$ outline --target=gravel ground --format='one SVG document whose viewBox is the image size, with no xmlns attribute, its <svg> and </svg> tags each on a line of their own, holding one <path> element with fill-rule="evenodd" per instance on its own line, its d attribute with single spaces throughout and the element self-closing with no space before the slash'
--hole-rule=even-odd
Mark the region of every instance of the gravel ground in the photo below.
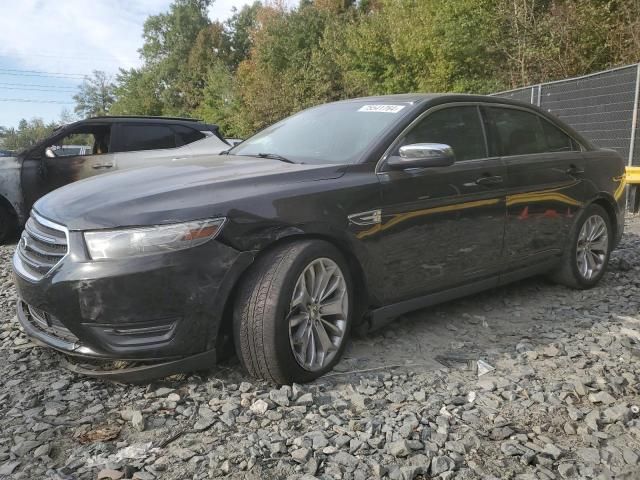
<svg viewBox="0 0 640 480">
<path fill-rule="evenodd" d="M 15 295 L 8 263 L 14 246 L 0 248 L 0 478 L 115 479 L 291 478 L 296 479 L 467 479 L 640 478 L 640 315 L 637 296 L 640 285 L 640 219 L 629 219 L 623 244 L 613 253 L 610 270 L 597 288 L 581 293 L 534 279 L 408 315 L 381 331 L 354 341 L 336 371 L 309 385 L 279 388 L 247 378 L 233 362 L 207 374 L 177 377 L 143 386 L 109 384 L 72 374 L 60 367 L 58 354 L 29 344 L 14 316 Z"/>
</svg>

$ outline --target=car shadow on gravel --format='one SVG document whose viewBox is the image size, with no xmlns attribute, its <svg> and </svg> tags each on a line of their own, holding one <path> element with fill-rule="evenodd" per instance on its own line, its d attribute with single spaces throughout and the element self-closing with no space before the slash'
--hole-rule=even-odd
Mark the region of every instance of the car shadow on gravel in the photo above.
<svg viewBox="0 0 640 480">
<path fill-rule="evenodd" d="M 542 276 L 532 277 L 515 283 L 406 314 L 379 330 L 352 340 L 343 359 L 333 372 L 322 378 L 348 382 L 350 376 L 401 368 L 422 371 L 436 370 L 445 367 L 473 370 L 478 359 L 491 363 L 506 354 L 515 355 L 518 344 L 524 341 L 534 346 L 552 344 L 561 333 L 575 334 L 589 329 L 595 322 L 609 319 L 614 316 L 628 314 L 629 304 L 620 291 L 629 282 L 634 282 L 633 268 L 639 265 L 638 251 L 640 236 L 635 233 L 627 233 L 619 246 L 612 254 L 608 270 L 600 283 L 594 289 L 579 291 L 555 284 Z"/>
</svg>

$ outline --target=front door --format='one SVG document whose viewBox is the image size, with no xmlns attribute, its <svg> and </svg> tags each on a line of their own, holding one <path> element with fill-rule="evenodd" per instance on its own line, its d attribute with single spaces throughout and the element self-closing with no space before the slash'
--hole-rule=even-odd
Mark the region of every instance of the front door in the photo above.
<svg viewBox="0 0 640 480">
<path fill-rule="evenodd" d="M 502 154 L 507 170 L 507 217 L 505 233 L 505 254 L 510 270 L 532 265 L 561 254 L 577 213 L 583 204 L 585 188 L 582 176 L 585 166 L 579 145 L 550 121 L 535 113 L 516 108 L 491 107 L 486 110 L 496 144 L 495 148 Z"/>
<path fill-rule="evenodd" d="M 88 124 L 68 130 L 53 138 L 39 149 L 35 150 L 24 160 L 22 174 L 22 181 L 25 203 L 28 210 L 42 196 L 67 184 L 95 175 L 116 169 L 114 154 L 110 152 L 111 144 L 110 125 L 92 125 Z"/>
<path fill-rule="evenodd" d="M 505 192 L 506 172 L 499 158 L 489 158 L 479 107 L 473 105 L 449 106 L 428 112 L 392 148 L 391 155 L 396 155 L 400 146 L 418 143 L 443 143 L 452 147 L 457 158 L 453 166 L 394 171 L 381 166 L 379 177 L 381 183 L 383 204 L 379 234 L 384 239 L 385 255 L 381 260 L 388 290 L 387 303 L 416 297 L 463 284 L 496 276 L 502 266 L 502 250 L 505 216 Z"/>
</svg>

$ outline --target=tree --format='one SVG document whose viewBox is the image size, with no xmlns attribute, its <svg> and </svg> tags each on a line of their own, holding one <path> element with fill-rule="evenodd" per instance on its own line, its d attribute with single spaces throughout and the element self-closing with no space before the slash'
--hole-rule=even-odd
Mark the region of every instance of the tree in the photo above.
<svg viewBox="0 0 640 480">
<path fill-rule="evenodd" d="M 34 118 L 28 121 L 25 119 L 21 119 L 17 128 L 4 128 L 2 132 L 2 144 L 4 149 L 19 151 L 31 147 L 51 134 L 56 127 L 54 122 L 47 124 L 40 118 Z"/>
<path fill-rule="evenodd" d="M 95 70 L 91 77 L 85 78 L 79 89 L 78 93 L 73 96 L 76 105 L 74 109 L 75 113 L 82 117 L 87 117 L 107 115 L 115 99 L 114 94 L 114 85 L 111 78 L 105 72 Z"/>
<path fill-rule="evenodd" d="M 212 0 L 176 0 L 169 6 L 169 12 L 151 16 L 144 22 L 143 37 L 144 43 L 140 51 L 144 64 L 141 72 L 145 75 L 150 75 L 155 87 L 155 91 L 162 106 L 162 114 L 187 115 L 194 107 L 193 103 L 189 102 L 189 98 L 184 96 L 185 85 L 189 85 L 192 80 L 192 75 L 189 69 L 185 68 L 192 49 L 202 31 L 210 26 L 210 22 L 206 12 Z"/>
</svg>

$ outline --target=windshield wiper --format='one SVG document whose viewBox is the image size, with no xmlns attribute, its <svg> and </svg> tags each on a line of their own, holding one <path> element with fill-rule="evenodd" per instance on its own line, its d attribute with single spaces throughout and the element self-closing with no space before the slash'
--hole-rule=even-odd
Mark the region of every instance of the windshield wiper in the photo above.
<svg viewBox="0 0 640 480">
<path fill-rule="evenodd" d="M 277 154 L 269 153 L 258 153 L 256 156 L 263 158 L 278 160 L 287 163 L 289 163 L 293 164 L 298 163 L 287 158 Z"/>
</svg>

